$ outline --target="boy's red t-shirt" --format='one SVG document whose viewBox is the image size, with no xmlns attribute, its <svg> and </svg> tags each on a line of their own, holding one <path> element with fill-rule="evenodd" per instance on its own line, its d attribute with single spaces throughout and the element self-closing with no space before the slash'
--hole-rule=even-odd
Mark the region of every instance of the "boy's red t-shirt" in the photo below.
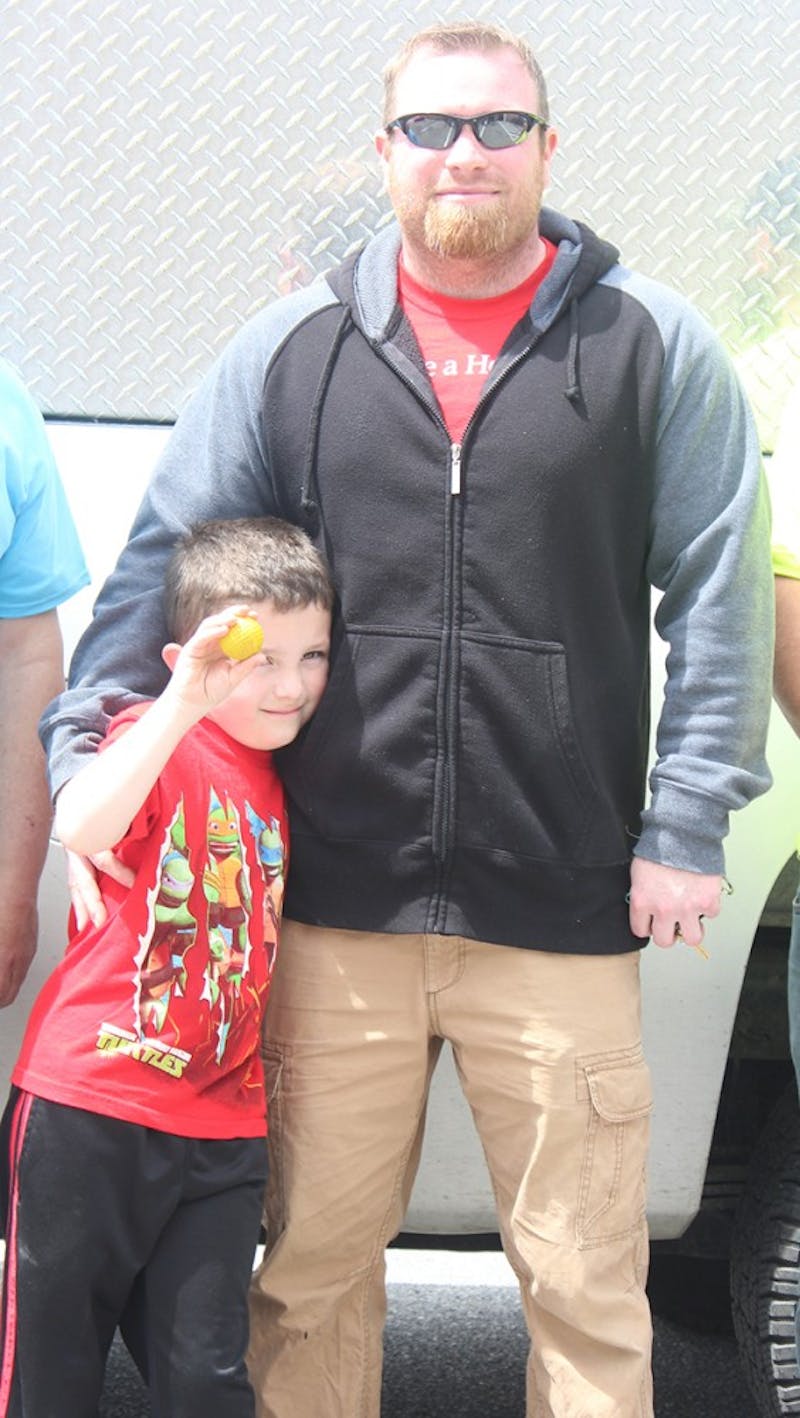
<svg viewBox="0 0 800 1418">
<path fill-rule="evenodd" d="M 207 1138 L 262 1136 L 267 1128 L 260 1046 L 261 1023 L 276 953 L 288 851 L 284 793 L 269 754 L 240 745 L 208 719 L 185 735 L 116 852 L 137 874 L 130 890 L 103 876 L 100 886 L 110 915 L 102 926 L 73 931 L 63 960 L 45 984 L 34 1005 L 12 1081 L 36 1096 L 184 1136 Z M 147 706 L 140 705 L 113 720 L 109 738 L 122 733 Z"/>
</svg>

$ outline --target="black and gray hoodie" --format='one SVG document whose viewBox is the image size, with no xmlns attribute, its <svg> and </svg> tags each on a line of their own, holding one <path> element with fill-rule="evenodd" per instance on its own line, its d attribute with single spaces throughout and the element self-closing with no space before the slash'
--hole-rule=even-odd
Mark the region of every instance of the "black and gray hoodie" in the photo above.
<svg viewBox="0 0 800 1418">
<path fill-rule="evenodd" d="M 704 872 L 720 872 L 728 815 L 768 786 L 764 746 L 770 694 L 772 592 L 766 508 L 755 429 L 727 359 L 702 318 L 676 294 L 619 266 L 616 251 L 582 225 L 545 211 L 541 231 L 559 246 L 555 264 L 498 357 L 459 448 L 451 444 L 396 292 L 397 230 L 387 228 L 333 275 L 269 307 L 241 329 L 180 417 L 122 554 L 73 661 L 70 689 L 45 716 L 54 789 L 74 772 L 120 703 L 161 689 L 160 645 L 166 637 L 160 597 L 165 562 L 176 536 L 191 523 L 210 516 L 281 515 L 306 527 L 329 557 L 339 594 L 329 686 L 317 714 L 296 744 L 279 755 L 291 802 L 292 856 L 286 913 L 306 922 L 363 930 L 447 933 L 548 950 L 608 953 L 634 948 L 625 906 L 630 853 Z M 669 645 L 667 693 L 659 725 L 649 807 L 642 813 L 647 758 L 651 586 L 661 593 L 655 623 Z"/>
</svg>

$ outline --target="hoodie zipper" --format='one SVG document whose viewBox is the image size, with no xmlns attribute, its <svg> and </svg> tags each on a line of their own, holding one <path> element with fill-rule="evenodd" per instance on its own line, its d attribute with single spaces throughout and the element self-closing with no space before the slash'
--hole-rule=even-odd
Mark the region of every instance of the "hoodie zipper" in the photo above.
<svg viewBox="0 0 800 1418">
<path fill-rule="evenodd" d="M 460 622 L 460 536 L 463 511 L 462 456 L 477 415 L 513 370 L 527 357 L 538 342 L 541 333 L 536 330 L 532 339 L 504 369 L 490 390 L 480 397 L 469 419 L 460 442 L 448 441 L 448 469 L 449 495 L 447 511 L 442 620 L 443 630 L 438 669 L 439 690 L 436 707 L 437 739 L 438 745 L 434 773 L 431 832 L 436 879 L 428 911 L 427 929 L 432 933 L 444 932 L 447 915 L 447 882 L 451 861 L 453 829 L 456 809 L 456 787 L 453 753 L 457 741 L 460 652 L 458 629 Z M 396 377 L 409 389 L 447 435 L 446 427 L 436 410 L 386 354 L 380 344 L 373 342 L 373 350 L 390 365 Z"/>
<path fill-rule="evenodd" d="M 432 846 L 437 878 L 428 913 L 428 928 L 431 933 L 443 933 L 447 923 L 447 885 L 451 859 L 457 795 L 454 752 L 458 739 L 461 601 L 460 594 L 462 499 L 462 457 L 477 415 L 509 375 L 531 352 L 541 336 L 536 331 L 531 341 L 504 369 L 491 389 L 479 398 L 459 442 L 451 442 L 449 450 L 449 473 L 450 493 L 448 513 L 443 616 L 443 644 L 439 664 L 441 689 L 437 705 L 438 741 L 440 745 L 435 770 L 432 821 Z"/>
<path fill-rule="evenodd" d="M 439 660 L 437 712 L 437 752 L 434 773 L 434 788 L 432 814 L 432 849 L 437 871 L 437 881 L 429 912 L 429 929 L 433 932 L 441 930 L 444 911 L 445 875 L 455 810 L 455 774 L 453 764 L 453 747 L 457 740 L 457 716 L 456 687 L 458 683 L 460 645 L 457 628 L 460 622 L 460 564 L 459 547 L 463 504 L 460 497 L 462 444 L 451 442 L 449 448 L 450 495 L 446 512 L 446 539 L 444 551 L 442 622 L 442 637 Z"/>
<path fill-rule="evenodd" d="M 459 443 L 452 443 L 450 451 L 450 466 L 451 470 L 450 485 L 451 495 L 458 495 L 461 491 L 461 451 L 462 445 Z"/>
</svg>

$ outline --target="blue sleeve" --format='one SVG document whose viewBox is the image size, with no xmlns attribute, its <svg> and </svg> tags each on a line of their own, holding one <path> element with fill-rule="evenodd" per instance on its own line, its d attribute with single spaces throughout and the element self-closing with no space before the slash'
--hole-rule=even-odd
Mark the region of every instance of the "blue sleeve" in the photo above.
<svg viewBox="0 0 800 1418">
<path fill-rule="evenodd" d="M 0 618 L 15 618 L 39 614 L 59 605 L 90 581 L 75 528 L 55 463 L 42 417 L 27 392 L 8 366 L 0 361 Z"/>
</svg>

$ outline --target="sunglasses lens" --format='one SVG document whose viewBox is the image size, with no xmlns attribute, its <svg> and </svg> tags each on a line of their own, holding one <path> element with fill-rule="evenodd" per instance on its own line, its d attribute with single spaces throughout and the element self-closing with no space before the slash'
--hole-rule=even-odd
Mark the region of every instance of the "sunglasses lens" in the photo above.
<svg viewBox="0 0 800 1418">
<path fill-rule="evenodd" d="M 464 124 L 468 124 L 473 130 L 480 143 L 488 149 L 503 149 L 518 144 L 530 131 L 535 121 L 525 113 L 513 111 L 493 113 L 470 119 L 463 119 L 441 114 L 418 114 L 407 116 L 395 121 L 410 141 L 417 146 L 427 149 L 444 150 L 453 145 Z"/>
<path fill-rule="evenodd" d="M 504 112 L 490 115 L 478 124 L 478 136 L 481 143 L 489 149 L 500 149 L 512 146 L 520 142 L 528 132 L 530 126 L 524 114 L 513 112 Z"/>
<path fill-rule="evenodd" d="M 420 114 L 407 119 L 403 125 L 404 132 L 411 142 L 420 147 L 431 149 L 446 149 L 454 140 L 456 124 L 446 116 Z"/>
</svg>

